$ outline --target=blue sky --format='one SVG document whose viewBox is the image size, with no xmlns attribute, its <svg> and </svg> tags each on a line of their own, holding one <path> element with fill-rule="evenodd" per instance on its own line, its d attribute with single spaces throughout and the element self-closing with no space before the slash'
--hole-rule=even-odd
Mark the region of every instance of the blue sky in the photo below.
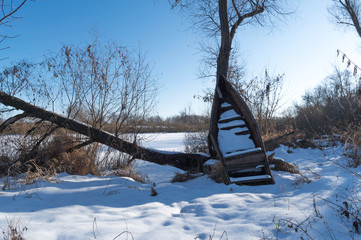
<svg viewBox="0 0 361 240">
<path fill-rule="evenodd" d="M 3 67 L 20 60 L 39 61 L 44 53 L 59 50 L 62 44 L 79 44 L 86 43 L 92 36 L 88 33 L 94 28 L 98 30 L 103 38 L 112 41 L 116 41 L 129 48 L 135 50 L 140 47 L 154 67 L 154 74 L 158 76 L 161 88 L 158 97 L 157 113 L 164 117 L 175 115 L 187 107 L 191 106 L 194 113 L 205 113 L 207 106 L 200 101 L 193 98 L 194 95 L 202 94 L 205 87 L 213 87 L 213 83 L 203 81 L 197 77 L 201 57 L 197 49 L 198 40 L 203 36 L 196 31 L 188 30 L 190 26 L 186 18 L 176 11 L 171 11 L 167 0 L 72 0 L 37 0 L 26 4 L 19 14 L 22 18 L 12 23 L 12 28 L 1 29 L 7 34 L 20 36 L 2 43 L 2 47 L 9 46 L 8 50 L 0 52 L 0 58 L 7 57 L 9 58 L 0 62 Z M 298 0 L 299 6 L 294 15 L 286 23 L 279 23 L 277 27 L 272 29 L 252 28 L 239 29 L 236 42 L 240 51 L 240 55 L 246 62 L 249 76 L 260 75 L 267 67 L 270 73 L 279 74 L 285 74 L 285 93 L 284 100 L 285 106 L 299 100 L 305 91 L 315 86 L 332 72 L 332 64 L 336 64 L 336 49 L 340 49 L 361 65 L 360 50 L 360 40 L 352 29 L 345 31 L 337 28 L 330 22 L 326 7 L 331 4 L 331 0 Z"/>
</svg>

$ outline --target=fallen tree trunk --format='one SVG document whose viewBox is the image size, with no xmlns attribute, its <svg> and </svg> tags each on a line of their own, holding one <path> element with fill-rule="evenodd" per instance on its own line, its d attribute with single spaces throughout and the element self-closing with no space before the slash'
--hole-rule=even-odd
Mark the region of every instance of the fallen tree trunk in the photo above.
<svg viewBox="0 0 361 240">
<path fill-rule="evenodd" d="M 20 99 L 9 95 L 0 91 L 0 102 L 7 106 L 11 106 L 19 110 L 24 111 L 24 114 L 50 122 L 59 126 L 86 136 L 90 138 L 92 141 L 104 144 L 115 149 L 128 154 L 136 158 L 163 165 L 169 165 L 188 171 L 194 171 L 201 172 L 203 171 L 202 166 L 205 161 L 209 159 L 209 157 L 199 154 L 192 154 L 169 152 L 153 150 L 141 147 L 133 143 L 128 142 L 117 137 L 111 134 L 92 127 L 75 120 L 70 119 L 35 106 Z"/>
</svg>

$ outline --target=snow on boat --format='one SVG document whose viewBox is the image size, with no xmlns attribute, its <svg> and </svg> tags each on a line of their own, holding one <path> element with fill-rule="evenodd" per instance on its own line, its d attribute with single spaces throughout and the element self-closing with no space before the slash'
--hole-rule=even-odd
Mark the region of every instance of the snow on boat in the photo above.
<svg viewBox="0 0 361 240">
<path fill-rule="evenodd" d="M 256 121 L 252 113 L 238 92 L 233 88 L 231 84 L 222 77 L 220 77 L 217 82 L 214 96 L 210 123 L 209 140 L 209 150 L 212 156 L 216 157 L 221 160 L 230 183 L 245 184 L 275 184 L 271 173 L 262 138 Z"/>
</svg>

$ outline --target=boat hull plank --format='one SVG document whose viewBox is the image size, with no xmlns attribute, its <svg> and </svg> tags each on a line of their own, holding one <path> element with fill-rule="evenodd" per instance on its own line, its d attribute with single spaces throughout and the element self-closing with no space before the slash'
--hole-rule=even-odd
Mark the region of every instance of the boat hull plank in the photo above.
<svg viewBox="0 0 361 240">
<path fill-rule="evenodd" d="M 218 157 L 222 162 L 230 183 L 245 184 L 273 184 L 274 182 L 270 169 L 263 142 L 257 123 L 252 113 L 245 102 L 239 94 L 231 85 L 231 84 L 222 77 L 218 79 L 214 96 L 211 115 L 209 139 L 209 145 L 211 154 Z"/>
</svg>

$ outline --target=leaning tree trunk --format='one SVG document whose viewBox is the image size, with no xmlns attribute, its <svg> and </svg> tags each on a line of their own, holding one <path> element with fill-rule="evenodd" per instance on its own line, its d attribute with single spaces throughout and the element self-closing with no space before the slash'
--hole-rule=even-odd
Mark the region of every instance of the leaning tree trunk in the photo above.
<svg viewBox="0 0 361 240">
<path fill-rule="evenodd" d="M 48 121 L 60 127 L 68 129 L 88 137 L 95 142 L 101 143 L 139 159 L 163 165 L 170 165 L 187 171 L 190 170 L 202 172 L 202 164 L 210 157 L 198 154 L 192 154 L 158 151 L 145 148 L 139 146 L 134 143 L 131 143 L 121 139 L 109 133 L 100 130 L 82 123 L 59 115 L 45 110 L 28 103 L 18 98 L 9 95 L 0 91 L 0 102 L 5 105 L 10 106 L 23 111 L 25 115 Z"/>
</svg>

